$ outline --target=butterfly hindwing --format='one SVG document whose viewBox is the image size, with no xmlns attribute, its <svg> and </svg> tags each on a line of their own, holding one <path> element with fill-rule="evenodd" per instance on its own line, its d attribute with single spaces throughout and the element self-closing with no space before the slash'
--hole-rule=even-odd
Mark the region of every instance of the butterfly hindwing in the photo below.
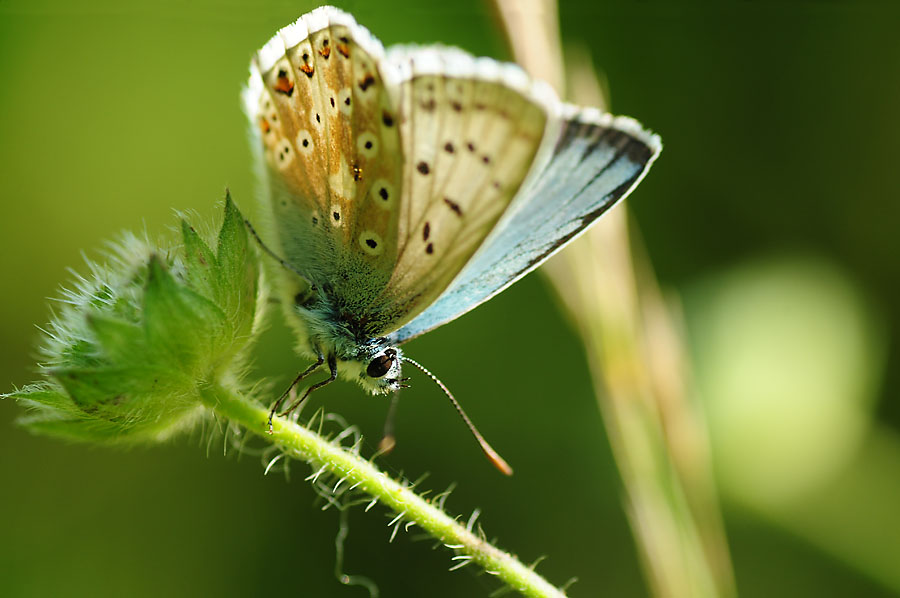
<svg viewBox="0 0 900 598">
<path fill-rule="evenodd" d="M 452 320 L 490 298 L 538 266 L 557 250 L 580 233 L 620 199 L 624 198 L 646 173 L 661 148 L 659 138 L 645 131 L 633 120 L 564 105 L 561 119 L 562 125 L 557 136 L 547 139 L 550 158 L 520 191 L 512 206 L 482 247 L 443 295 L 424 312 L 391 336 L 392 342 L 401 343 Z"/>
<path fill-rule="evenodd" d="M 509 68 L 490 60 L 477 60 L 457 49 L 396 49 L 389 56 L 404 72 L 399 95 L 400 132 L 404 150 L 403 189 L 398 240 L 398 261 L 384 294 L 398 314 L 391 322 L 394 329 L 414 317 L 439 296 L 472 256 L 509 205 L 529 171 L 545 131 L 548 116 L 539 92 L 516 66 Z"/>
</svg>

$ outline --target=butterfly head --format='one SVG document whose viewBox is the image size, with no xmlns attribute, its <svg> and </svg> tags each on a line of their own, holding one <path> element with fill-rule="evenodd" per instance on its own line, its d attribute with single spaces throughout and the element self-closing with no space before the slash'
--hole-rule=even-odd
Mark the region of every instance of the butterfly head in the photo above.
<svg viewBox="0 0 900 598">
<path fill-rule="evenodd" d="M 385 394 L 398 390 L 404 386 L 404 380 L 401 376 L 401 364 L 402 356 L 400 350 L 394 347 L 376 345 L 367 348 L 360 352 L 358 360 L 361 370 L 359 374 L 359 380 L 361 385 L 374 394 Z"/>
</svg>

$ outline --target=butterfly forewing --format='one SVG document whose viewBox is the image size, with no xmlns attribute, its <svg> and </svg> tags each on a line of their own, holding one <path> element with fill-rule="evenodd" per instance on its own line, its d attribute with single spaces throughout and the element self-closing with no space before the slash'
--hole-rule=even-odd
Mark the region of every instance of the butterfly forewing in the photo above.
<svg viewBox="0 0 900 598">
<path fill-rule="evenodd" d="M 265 150 L 273 214 L 283 257 L 317 287 L 327 287 L 345 312 L 362 314 L 384 288 L 396 260 L 401 164 L 399 130 L 380 68 L 381 47 L 346 15 L 316 11 L 283 30 L 259 52 L 255 62 L 259 72 L 257 120 Z M 366 48 L 356 39 L 362 32 Z M 249 94 L 255 90 L 252 79 Z"/>
</svg>

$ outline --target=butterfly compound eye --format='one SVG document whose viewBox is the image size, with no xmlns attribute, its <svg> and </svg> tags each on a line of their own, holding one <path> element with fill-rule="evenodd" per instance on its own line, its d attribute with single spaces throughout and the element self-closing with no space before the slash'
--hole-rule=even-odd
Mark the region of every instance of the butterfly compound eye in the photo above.
<svg viewBox="0 0 900 598">
<path fill-rule="evenodd" d="M 383 354 L 373 359 L 367 366 L 366 372 L 369 377 L 376 378 L 381 378 L 389 371 L 393 360 L 393 355 L 387 354 Z"/>
</svg>

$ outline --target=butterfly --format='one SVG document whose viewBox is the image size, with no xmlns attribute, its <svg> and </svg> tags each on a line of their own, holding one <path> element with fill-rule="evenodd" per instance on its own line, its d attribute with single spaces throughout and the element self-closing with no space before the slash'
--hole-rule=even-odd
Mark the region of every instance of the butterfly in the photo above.
<svg viewBox="0 0 900 598">
<path fill-rule="evenodd" d="M 404 355 L 400 345 L 464 314 L 517 281 L 573 239 L 637 185 L 661 150 L 660 139 L 633 120 L 561 102 L 547 84 L 530 79 L 519 66 L 475 57 L 459 49 L 439 46 L 396 46 L 388 49 L 344 11 L 325 5 L 280 30 L 253 57 L 243 97 L 274 238 L 259 244 L 283 265 L 278 286 L 289 324 L 299 336 L 299 351 L 316 361 L 297 376 L 290 388 L 325 365 L 329 377 L 308 387 L 281 415 L 289 413 L 313 391 L 341 377 L 356 381 L 373 394 L 393 393 L 406 385 L 400 369 L 405 362 L 422 370 L 443 388 L 493 463 L 507 474 L 512 470 L 479 434 L 449 391 L 424 366 Z M 269 423 L 285 399 L 287 390 L 272 407 Z"/>
</svg>

